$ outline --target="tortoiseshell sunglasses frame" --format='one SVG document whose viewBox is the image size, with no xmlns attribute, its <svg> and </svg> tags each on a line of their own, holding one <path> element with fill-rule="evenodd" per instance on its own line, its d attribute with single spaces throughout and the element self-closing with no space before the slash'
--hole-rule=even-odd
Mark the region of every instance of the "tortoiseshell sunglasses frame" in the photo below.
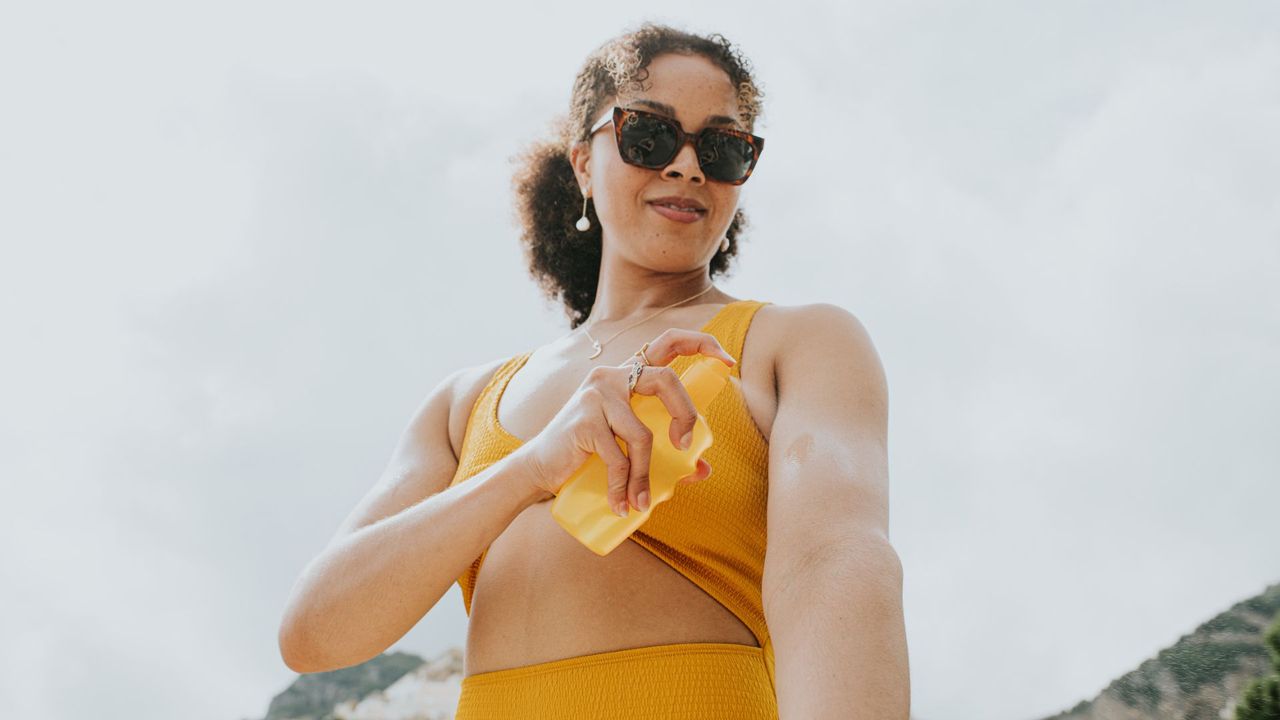
<svg viewBox="0 0 1280 720">
<path fill-rule="evenodd" d="M 588 137 L 592 136 L 600 129 L 612 121 L 615 139 L 621 159 L 628 164 L 652 170 L 660 170 L 673 161 L 685 144 L 693 142 L 696 154 L 699 141 L 710 134 L 723 133 L 737 137 L 747 142 L 753 149 L 752 160 L 744 176 L 735 181 L 729 181 L 714 179 L 702 166 L 700 157 L 698 160 L 700 168 L 709 180 L 732 185 L 741 185 L 749 178 L 757 163 L 764 147 L 764 138 L 741 130 L 712 126 L 705 127 L 696 134 L 686 133 L 678 121 L 671 117 L 641 110 L 615 106 L 591 128 Z M 677 150 L 666 164 L 657 168 L 631 161 L 623 151 L 622 128 L 630 116 L 646 117 L 667 124 L 675 129 Z"/>
</svg>

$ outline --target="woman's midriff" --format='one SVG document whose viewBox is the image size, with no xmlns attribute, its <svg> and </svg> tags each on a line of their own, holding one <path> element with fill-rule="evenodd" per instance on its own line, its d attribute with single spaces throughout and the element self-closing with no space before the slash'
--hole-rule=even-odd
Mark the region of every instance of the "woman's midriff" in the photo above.
<svg viewBox="0 0 1280 720">
<path fill-rule="evenodd" d="M 549 500 L 526 509 L 490 546 L 476 581 L 469 620 L 465 669 L 466 676 L 594 653 L 652 645 L 693 642 L 724 642 L 760 647 L 752 631 L 728 609 L 683 575 L 634 541 L 627 540 L 602 558 L 563 531 L 551 515 Z"/>
</svg>

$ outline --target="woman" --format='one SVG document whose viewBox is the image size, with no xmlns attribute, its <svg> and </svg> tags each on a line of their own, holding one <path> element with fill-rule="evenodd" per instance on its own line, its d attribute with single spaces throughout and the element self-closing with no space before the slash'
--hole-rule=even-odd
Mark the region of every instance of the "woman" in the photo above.
<svg viewBox="0 0 1280 720">
<path fill-rule="evenodd" d="M 744 60 L 721 35 L 703 37 L 649 23 L 598 48 L 579 73 L 559 138 L 532 147 L 516 180 L 528 260 L 543 287 L 566 305 L 572 332 L 532 351 L 456 372 L 440 384 L 420 407 L 381 480 L 299 581 L 281 629 L 281 648 L 289 666 L 303 673 L 348 666 L 374 657 L 409 631 L 457 579 L 469 617 L 465 672 L 456 718 L 903 718 L 908 716 L 907 654 L 901 607 L 901 564 L 888 540 L 887 389 L 877 353 L 857 318 L 832 304 L 786 307 L 730 296 L 711 283 L 735 255 L 743 221 L 739 193 L 759 160 L 765 141 L 752 133 L 762 97 Z M 647 471 L 653 438 L 628 405 L 632 393 L 658 396 L 672 415 L 669 440 L 680 446 L 697 413 L 677 377 L 699 353 L 730 364 L 730 384 L 704 412 L 715 442 L 669 501 L 653 506 L 649 519 L 610 554 L 598 557 L 552 519 L 549 503 L 566 480 L 595 452 L 609 467 L 610 500 L 620 514 L 649 509 Z"/>
</svg>

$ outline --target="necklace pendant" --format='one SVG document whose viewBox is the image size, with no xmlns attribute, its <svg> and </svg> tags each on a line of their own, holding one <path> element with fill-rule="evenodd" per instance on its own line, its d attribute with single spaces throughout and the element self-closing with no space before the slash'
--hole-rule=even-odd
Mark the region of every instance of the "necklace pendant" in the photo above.
<svg viewBox="0 0 1280 720">
<path fill-rule="evenodd" d="M 594 352 L 587 359 L 593 359 L 600 355 L 602 351 L 602 348 L 599 342 L 593 339 L 593 344 Z"/>
</svg>

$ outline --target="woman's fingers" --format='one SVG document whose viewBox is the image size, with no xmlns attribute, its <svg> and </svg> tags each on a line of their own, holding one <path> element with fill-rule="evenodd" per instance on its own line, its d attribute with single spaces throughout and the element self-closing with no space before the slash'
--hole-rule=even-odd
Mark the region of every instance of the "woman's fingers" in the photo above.
<svg viewBox="0 0 1280 720">
<path fill-rule="evenodd" d="M 735 359 L 726 352 L 714 335 L 708 333 L 678 328 L 669 328 L 652 341 L 645 353 L 651 365 L 667 365 L 678 356 L 702 354 L 709 356 L 719 357 L 731 366 L 736 363 Z"/>
<path fill-rule="evenodd" d="M 659 397 L 672 417 L 668 431 L 671 444 L 680 449 L 687 449 L 684 440 L 686 435 L 691 436 L 697 417 L 697 410 L 675 371 L 669 365 L 676 357 L 700 354 L 720 358 L 731 366 L 737 362 L 723 348 L 715 337 L 708 333 L 672 328 L 663 332 L 651 343 L 645 354 L 651 363 L 642 372 L 636 386 L 636 392 Z"/>
<path fill-rule="evenodd" d="M 610 506 L 618 515 L 625 517 L 628 513 L 628 505 L 641 510 L 640 494 L 649 492 L 649 473 L 653 441 L 652 433 L 635 414 L 629 403 L 618 402 L 614 403 L 606 402 L 603 407 L 607 422 L 615 434 L 626 443 L 626 458 L 628 462 L 627 477 L 616 485 L 611 478 L 608 496 Z"/>
<path fill-rule="evenodd" d="M 616 429 L 611 430 L 607 423 L 603 426 L 597 426 L 594 436 L 594 450 L 605 463 L 607 470 L 608 502 L 616 515 L 619 505 L 618 498 L 624 498 L 629 481 L 631 463 L 627 455 L 622 450 L 615 435 Z"/>
<path fill-rule="evenodd" d="M 671 443 L 680 450 L 686 449 L 682 439 L 685 434 L 692 432 L 697 419 L 697 409 L 675 370 L 669 366 L 645 366 L 636 385 L 636 393 L 658 396 L 672 418 L 667 430 Z"/>
<path fill-rule="evenodd" d="M 660 399 L 672 418 L 667 430 L 671 444 L 681 450 L 687 449 L 686 436 L 690 438 L 698 417 L 698 410 L 671 364 L 676 357 L 698 355 L 717 357 L 731 367 L 737 361 L 724 350 L 715 336 L 704 332 L 672 328 L 662 333 L 650 343 L 644 352 L 650 363 L 643 368 L 634 389 L 636 393 L 655 396 Z M 651 503 L 649 469 L 653 442 L 652 434 L 634 414 L 628 398 L 626 406 L 608 415 L 615 432 L 627 442 L 627 454 L 631 461 L 628 485 L 622 501 L 641 511 L 647 510 Z M 709 476 L 711 467 L 699 457 L 696 473 L 680 479 L 680 483 L 695 483 Z M 631 370 L 631 360 L 619 367 L 619 374 L 624 384 Z M 616 509 L 618 492 L 611 484 L 609 501 Z M 614 422 L 615 416 L 625 416 L 626 422 Z M 634 444 L 627 432 L 633 433 L 639 444 Z"/>
</svg>

